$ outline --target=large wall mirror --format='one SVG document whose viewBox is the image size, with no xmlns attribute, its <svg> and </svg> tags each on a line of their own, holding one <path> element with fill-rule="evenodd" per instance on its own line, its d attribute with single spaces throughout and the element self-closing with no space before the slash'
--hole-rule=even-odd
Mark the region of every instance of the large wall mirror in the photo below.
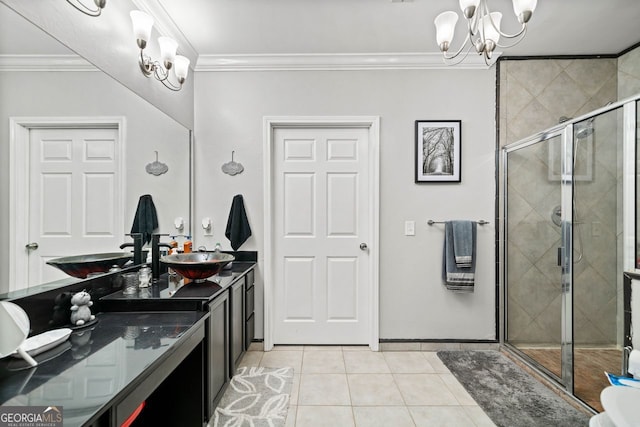
<svg viewBox="0 0 640 427">
<path fill-rule="evenodd" d="M 75 66 L 73 61 L 65 65 L 55 58 L 49 63 L 44 55 L 67 55 L 78 60 L 71 45 L 65 46 L 0 2 L 0 133 L 2 140 L 0 147 L 0 231 L 6 242 L 0 246 L 0 294 L 66 278 L 65 274 L 52 267 L 23 270 L 24 257 L 42 259 L 96 252 L 89 245 L 99 237 L 110 236 L 109 252 L 117 252 L 121 243 L 132 240 L 124 234 L 130 232 L 140 196 L 150 194 L 156 207 L 160 232 L 170 234 L 190 234 L 191 201 L 190 196 L 191 134 L 189 130 L 105 73 L 87 63 Z M 114 159 L 120 166 L 113 171 L 97 169 L 82 181 L 80 189 L 71 190 L 69 180 L 55 168 L 48 170 L 48 179 L 42 179 L 42 159 L 59 166 L 75 155 L 75 145 L 67 143 L 76 129 L 84 138 L 78 155 L 99 165 Z M 157 161 L 166 164 L 168 171 L 159 175 L 149 174 L 147 166 Z M 84 234 L 81 246 L 65 235 L 65 231 L 78 227 Z M 92 201 L 109 199 L 110 211 L 92 208 Z M 29 183 L 15 192 L 16 176 Z M 184 218 L 184 229 L 178 231 L 174 224 L 176 218 Z M 31 243 L 37 243 L 47 253 L 38 254 Z M 39 143 L 40 151 L 31 148 L 37 138 L 48 143 Z M 91 136 L 91 130 L 107 130 L 107 137 L 100 133 Z M 15 132 L 27 135 L 25 140 L 16 139 Z M 114 142 L 102 143 L 111 138 L 109 131 L 118 139 Z M 33 184 L 43 184 L 34 196 Z M 39 235 L 31 235 L 34 226 L 41 231 Z M 22 164 L 11 164 L 11 159 L 21 159 Z M 25 217 L 16 216 L 15 212 L 25 212 Z M 122 184 L 111 185 L 113 179 Z"/>
</svg>

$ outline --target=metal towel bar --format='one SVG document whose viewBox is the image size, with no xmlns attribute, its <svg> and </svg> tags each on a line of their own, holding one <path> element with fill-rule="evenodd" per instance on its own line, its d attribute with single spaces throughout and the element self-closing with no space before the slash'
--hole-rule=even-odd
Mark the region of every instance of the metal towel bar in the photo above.
<svg viewBox="0 0 640 427">
<path fill-rule="evenodd" d="M 444 221 L 436 221 L 429 219 L 426 223 L 430 226 L 436 224 L 443 224 L 446 222 Z M 474 222 L 478 223 L 476 224 L 483 225 L 489 224 L 491 223 L 482 219 Z"/>
</svg>

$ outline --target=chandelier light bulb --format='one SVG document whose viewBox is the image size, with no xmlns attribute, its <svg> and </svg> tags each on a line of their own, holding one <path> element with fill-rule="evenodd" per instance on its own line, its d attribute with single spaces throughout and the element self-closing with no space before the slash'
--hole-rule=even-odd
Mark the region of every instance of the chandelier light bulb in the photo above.
<svg viewBox="0 0 640 427">
<path fill-rule="evenodd" d="M 436 17 L 434 22 L 436 27 L 436 37 L 437 43 L 441 50 L 446 53 L 453 38 L 455 27 L 458 20 L 458 14 L 452 11 L 448 11 L 440 14 Z"/>
<path fill-rule="evenodd" d="M 135 40 L 138 45 L 140 49 L 144 49 L 147 43 L 150 38 L 151 31 L 154 23 L 153 18 L 149 15 L 139 10 L 135 10 L 130 12 L 133 28 Z"/>
<path fill-rule="evenodd" d="M 527 23 L 530 19 L 537 5 L 537 0 L 513 0 L 513 6 L 514 12 L 520 23 L 523 24 Z"/>
<path fill-rule="evenodd" d="M 475 12 L 479 6 L 480 0 L 459 0 L 460 9 L 461 9 L 466 19 L 470 19 L 474 17 Z"/>
<path fill-rule="evenodd" d="M 176 55 L 175 59 L 175 63 L 174 72 L 179 83 L 183 84 L 188 74 L 189 68 L 190 60 L 184 56 L 180 55 Z"/>
<path fill-rule="evenodd" d="M 481 36 L 484 40 L 485 44 L 489 45 L 489 42 L 492 42 L 494 48 L 499 41 L 500 35 L 500 27 L 502 16 L 501 12 L 493 12 L 488 15 L 483 16 L 480 24 L 481 32 Z M 494 49 L 490 49 L 486 45 L 485 50 L 490 51 Z"/>
<path fill-rule="evenodd" d="M 169 37 L 163 36 L 158 38 L 158 42 L 160 47 L 160 55 L 161 61 L 164 66 L 167 70 L 171 69 L 175 60 L 178 45 L 176 41 Z"/>
<path fill-rule="evenodd" d="M 533 14 L 537 5 L 537 0 L 512 0 L 513 9 L 520 24 L 520 29 L 512 34 L 501 31 L 502 12 L 491 12 L 487 0 L 459 0 L 459 5 L 467 22 L 467 32 L 466 39 L 454 53 L 449 53 L 458 17 L 456 13 L 452 11 L 443 12 L 436 17 L 434 21 L 436 28 L 436 40 L 443 56 L 444 62 L 449 65 L 456 65 L 463 61 L 473 49 L 483 57 L 486 65 L 490 67 L 492 54 L 496 48 L 510 48 L 521 42 L 526 35 L 527 25 Z"/>
</svg>

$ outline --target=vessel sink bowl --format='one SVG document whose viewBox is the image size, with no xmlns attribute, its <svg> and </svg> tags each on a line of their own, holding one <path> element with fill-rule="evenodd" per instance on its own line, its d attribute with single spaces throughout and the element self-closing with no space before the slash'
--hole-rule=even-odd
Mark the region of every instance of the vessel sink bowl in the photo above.
<svg viewBox="0 0 640 427">
<path fill-rule="evenodd" d="M 161 257 L 160 262 L 172 269 L 185 278 L 201 282 L 210 277 L 215 275 L 226 265 L 234 260 L 234 256 L 229 254 L 216 252 L 195 252 L 191 253 L 175 254 Z"/>
<path fill-rule="evenodd" d="M 114 265 L 121 267 L 128 261 L 132 259 L 132 254 L 124 252 L 116 252 L 114 253 L 106 253 L 90 254 L 74 256 L 62 257 L 49 260 L 47 264 L 54 266 L 72 277 L 81 278 L 85 278 L 92 273 L 106 273 Z"/>
</svg>

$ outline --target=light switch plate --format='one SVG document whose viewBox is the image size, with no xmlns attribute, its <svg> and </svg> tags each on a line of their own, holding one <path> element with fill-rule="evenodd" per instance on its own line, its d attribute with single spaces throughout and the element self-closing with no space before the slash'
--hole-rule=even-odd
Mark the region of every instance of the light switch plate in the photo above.
<svg viewBox="0 0 640 427">
<path fill-rule="evenodd" d="M 405 221 L 405 235 L 408 236 L 415 236 L 415 221 Z"/>
</svg>

